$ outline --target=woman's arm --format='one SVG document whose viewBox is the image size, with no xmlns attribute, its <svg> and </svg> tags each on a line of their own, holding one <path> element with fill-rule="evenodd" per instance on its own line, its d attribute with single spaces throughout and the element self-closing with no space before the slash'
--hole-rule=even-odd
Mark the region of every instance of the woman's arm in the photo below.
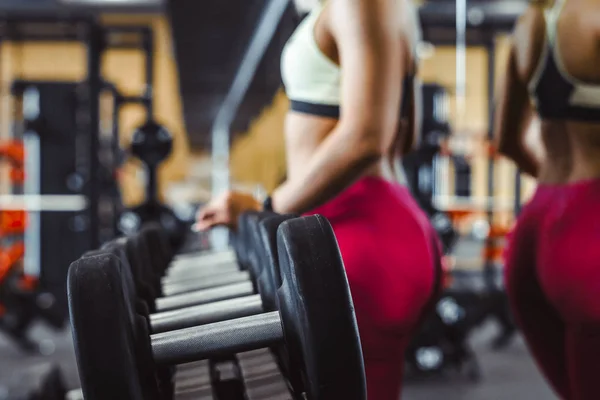
<svg viewBox="0 0 600 400">
<path fill-rule="evenodd" d="M 498 151 L 514 161 L 522 171 L 532 176 L 537 177 L 539 166 L 539 162 L 534 155 L 527 147 L 525 141 L 525 136 L 533 114 L 526 85 L 521 80 L 518 73 L 516 55 L 516 51 L 513 46 L 509 54 L 507 67 L 505 71 L 505 77 L 499 99 L 497 103 L 494 118 L 494 137 Z"/>
<path fill-rule="evenodd" d="M 315 152 L 301 175 L 285 183 L 274 192 L 272 198 L 274 210 L 281 213 L 302 213 L 322 204 L 338 194 L 358 178 L 368 168 L 381 159 L 391 144 L 392 134 L 396 129 L 401 91 L 401 81 L 404 74 L 402 63 L 402 48 L 397 26 L 397 3 L 384 0 L 330 0 L 329 27 L 337 46 L 342 71 L 341 104 L 341 115 L 339 123 Z"/>
</svg>

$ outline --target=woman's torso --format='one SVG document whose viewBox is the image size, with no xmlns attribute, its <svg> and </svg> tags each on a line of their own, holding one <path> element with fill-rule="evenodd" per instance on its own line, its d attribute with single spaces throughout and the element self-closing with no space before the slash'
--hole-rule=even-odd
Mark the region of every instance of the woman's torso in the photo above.
<svg viewBox="0 0 600 400">
<path fill-rule="evenodd" d="M 290 110 L 286 116 L 285 127 L 285 133 L 288 179 L 294 179 L 297 174 L 301 172 L 314 152 L 333 130 L 338 122 L 338 118 L 318 115 Z M 331 64 L 323 68 L 340 68 L 336 44 L 328 26 L 329 8 L 326 3 L 312 12 L 303 23 L 308 23 L 308 27 L 300 25 L 299 30 L 303 29 L 307 31 L 295 33 L 305 36 L 301 40 L 315 40 L 312 44 L 317 47 L 313 50 L 321 54 L 311 56 L 321 58 L 321 63 Z M 412 15 L 402 15 L 399 11 L 398 16 L 398 35 L 403 38 L 402 43 L 407 46 L 409 58 L 404 64 L 412 67 L 413 62 L 414 42 L 407 38 L 412 34 L 408 30 L 414 27 L 414 21 L 406 22 L 407 18 L 412 19 Z M 391 168 L 392 163 L 388 155 L 364 172 L 366 176 L 375 176 L 395 181 L 399 180 Z M 282 64 L 286 62 L 284 49 Z M 406 132 L 400 132 L 394 133 L 398 136 Z M 394 154 L 391 149 L 385 154 Z M 398 140 L 394 138 L 393 143 L 397 144 Z M 312 33 L 312 38 L 305 37 Z M 403 0 L 397 0 L 400 4 Z"/>
<path fill-rule="evenodd" d="M 541 135 L 545 156 L 538 178 L 541 183 L 556 184 L 600 177 L 600 66 L 600 43 L 598 39 L 600 14 L 600 4 L 593 0 L 559 0 L 552 8 L 545 9 L 538 5 L 531 5 L 517 25 L 514 44 L 516 52 L 518 71 L 521 79 L 530 85 L 535 78 L 535 74 L 540 72 L 543 63 L 553 56 L 551 62 L 559 66 L 560 74 L 557 80 L 570 86 L 587 87 L 588 102 L 581 108 L 599 118 L 579 118 L 577 112 L 565 112 L 563 116 L 554 118 L 541 116 Z M 546 83 L 546 92 L 551 93 L 553 84 Z M 550 94 L 545 96 L 546 102 L 553 101 Z M 554 36 L 549 46 L 549 30 Z"/>
</svg>

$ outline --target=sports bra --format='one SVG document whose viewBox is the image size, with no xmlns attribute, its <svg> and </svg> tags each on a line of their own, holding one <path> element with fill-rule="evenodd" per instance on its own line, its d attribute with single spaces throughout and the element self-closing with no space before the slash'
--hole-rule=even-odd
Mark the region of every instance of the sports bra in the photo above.
<svg viewBox="0 0 600 400">
<path fill-rule="evenodd" d="M 554 6 L 544 11 L 546 33 L 545 42 L 540 59 L 534 74 L 528 85 L 528 89 L 532 100 L 541 118 L 546 119 L 559 119 L 589 122 L 600 122 L 600 85 L 585 83 L 573 77 L 566 71 L 560 55 L 559 46 L 556 33 L 558 20 L 564 4 L 566 0 L 556 0 Z"/>
<path fill-rule="evenodd" d="M 321 51 L 315 39 L 314 32 L 315 24 L 324 6 L 322 1 L 303 19 L 284 47 L 281 59 L 281 73 L 286 93 L 290 101 L 290 109 L 297 112 L 339 119 L 341 98 L 340 92 L 341 80 L 341 68 Z M 403 81 L 403 92 L 400 114 L 402 118 L 408 116 L 409 108 L 409 94 L 407 89 L 412 87 L 413 76 L 406 76 Z"/>
</svg>

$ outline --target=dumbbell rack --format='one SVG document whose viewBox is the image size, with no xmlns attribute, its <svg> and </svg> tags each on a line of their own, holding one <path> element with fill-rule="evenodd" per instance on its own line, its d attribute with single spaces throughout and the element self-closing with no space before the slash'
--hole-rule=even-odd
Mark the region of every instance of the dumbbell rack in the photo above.
<svg viewBox="0 0 600 400">
<path fill-rule="evenodd" d="M 233 400 L 237 399 L 252 400 L 263 400 L 267 399 L 280 400 L 287 400 L 292 398 L 284 379 L 271 352 L 266 349 L 252 351 L 236 354 L 232 362 L 222 363 L 207 361 L 202 361 L 185 364 L 178 366 L 175 378 L 175 400 L 184 400 L 193 399 L 206 400 L 213 399 L 218 400 L 222 399 Z"/>
<path fill-rule="evenodd" d="M 189 400 L 193 399 L 206 400 L 266 400 L 285 400 L 292 399 L 288 386 L 271 351 L 267 349 L 261 349 L 239 353 L 230 358 L 218 360 L 206 360 L 188 363 L 177 366 L 174 378 L 174 400 Z M 182 257 L 193 257 L 200 254 L 207 254 L 211 251 L 206 244 L 200 248 L 190 250 L 184 253 L 180 253 Z M 202 242 L 201 238 L 207 239 L 200 233 L 194 233 L 193 236 L 198 243 Z"/>
</svg>

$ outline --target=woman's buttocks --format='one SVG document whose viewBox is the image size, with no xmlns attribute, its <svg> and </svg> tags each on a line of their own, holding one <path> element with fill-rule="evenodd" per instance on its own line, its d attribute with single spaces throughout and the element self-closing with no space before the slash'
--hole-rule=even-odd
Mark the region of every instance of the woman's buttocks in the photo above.
<svg viewBox="0 0 600 400">
<path fill-rule="evenodd" d="M 359 319 L 366 316 L 374 325 L 392 327 L 398 330 L 409 329 L 420 314 L 422 306 L 428 301 L 433 286 L 434 272 L 431 244 L 431 232 L 424 216 L 412 199 L 406 188 L 376 177 L 363 177 L 334 199 L 313 211 L 328 218 L 333 227 L 344 262 Z"/>
</svg>

